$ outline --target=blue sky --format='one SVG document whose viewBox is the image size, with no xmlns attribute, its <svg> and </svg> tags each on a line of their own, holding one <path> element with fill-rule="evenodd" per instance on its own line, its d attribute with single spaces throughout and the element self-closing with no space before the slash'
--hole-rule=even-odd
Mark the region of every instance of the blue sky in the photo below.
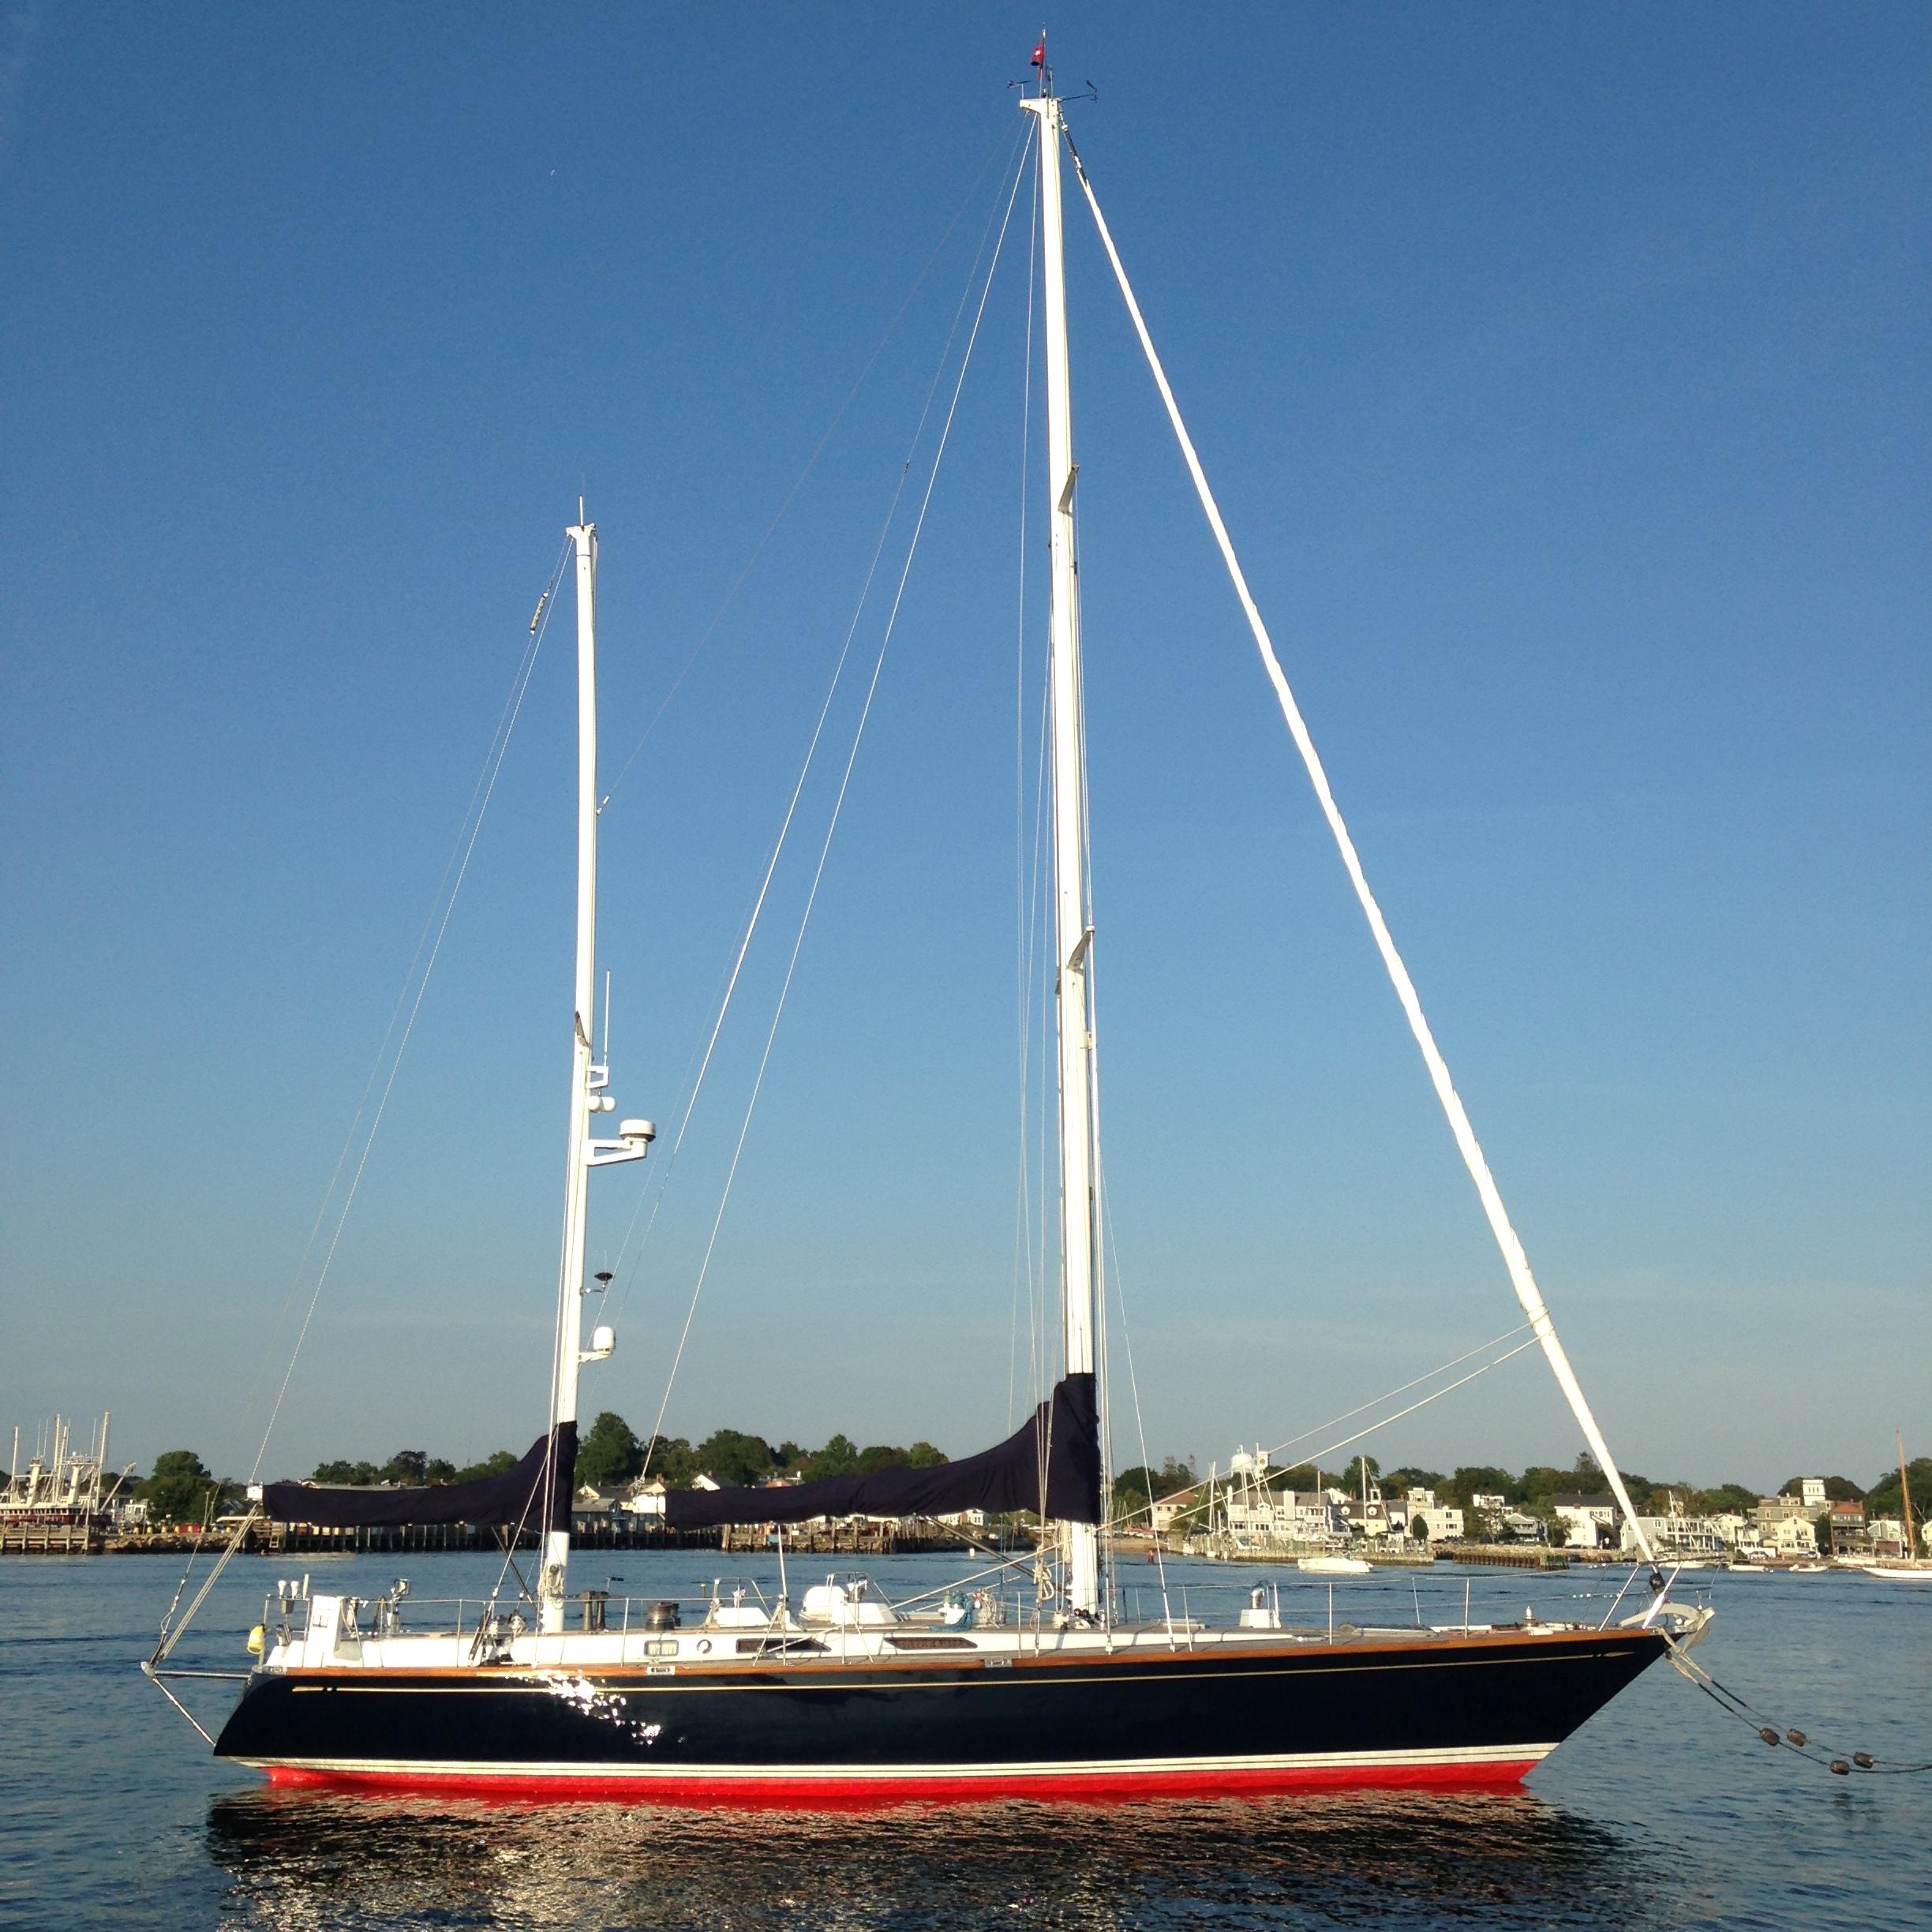
<svg viewBox="0 0 1932 1932">
<path fill-rule="evenodd" d="M 123 1454 L 185 1443 L 245 1466 L 288 1350 L 276 1323 L 579 490 L 602 540 L 607 769 L 623 762 L 701 637 L 708 640 L 604 818 L 605 961 L 616 975 L 616 1087 L 625 1111 L 668 1121 L 707 1021 L 1019 122 L 1034 17 L 997 7 L 73 10 L 13 3 L 0 21 L 0 240 L 6 460 L 2 1423 L 112 1408 Z M 1373 880 L 1559 1321 L 1619 1455 L 1649 1474 L 1775 1483 L 1803 1465 L 1870 1480 L 1894 1425 L 1927 1440 L 1926 25 L 1911 9 L 1068 8 L 1054 19 L 1079 141 Z M 1150 1448 L 1222 1458 L 1237 1440 L 1280 1440 L 1511 1326 L 1515 1310 L 1430 1092 L 1270 698 L 1083 215 L 1071 212 L 1106 1166 Z M 1024 199 L 667 1423 L 956 1452 L 1001 1432 L 1010 1399 L 1017 1076 L 1014 856 Z M 275 1471 L 410 1443 L 461 1457 L 529 1440 L 543 1409 L 570 979 L 570 685 L 564 628 L 552 631 L 268 1457 Z M 639 1271 L 618 1353 L 585 1390 L 642 1426 L 656 1412 L 829 803 L 822 773 Z M 1575 1435 L 1534 1357 L 1525 1357 L 1371 1446 L 1387 1462 L 1567 1460 Z M 615 1256 L 638 1197 L 635 1172 L 597 1177 L 593 1264 Z M 885 346 L 742 590 L 717 616 L 873 349 Z"/>
</svg>

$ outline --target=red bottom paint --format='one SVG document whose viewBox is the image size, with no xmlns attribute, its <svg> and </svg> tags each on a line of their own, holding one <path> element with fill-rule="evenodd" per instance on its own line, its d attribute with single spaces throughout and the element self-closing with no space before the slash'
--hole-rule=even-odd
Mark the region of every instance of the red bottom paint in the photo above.
<svg viewBox="0 0 1932 1932">
<path fill-rule="evenodd" d="M 1082 1801 L 1275 1795 L 1305 1791 L 1372 1788 L 1492 1788 L 1518 1785 L 1538 1761 L 1312 1767 L 1236 1768 L 1144 1772 L 1084 1771 L 995 1778 L 922 1775 L 886 1778 L 685 1777 L 643 1779 L 596 1774 L 542 1776 L 515 1773 L 350 1772 L 283 1765 L 266 1768 L 272 1784 L 348 1792 L 423 1794 L 515 1801 L 595 1801 L 692 1807 L 803 1810 L 856 1810 L 913 1803 L 969 1804 L 1032 1798 Z"/>
</svg>

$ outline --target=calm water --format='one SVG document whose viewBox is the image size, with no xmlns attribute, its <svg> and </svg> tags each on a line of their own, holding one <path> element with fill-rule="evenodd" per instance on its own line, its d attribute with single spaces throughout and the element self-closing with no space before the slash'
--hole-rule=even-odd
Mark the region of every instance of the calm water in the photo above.
<svg viewBox="0 0 1932 1932">
<path fill-rule="evenodd" d="M 280 1795 L 218 1762 L 137 1671 L 178 1573 L 165 1559 L 0 1561 L 0 1922 L 17 1926 L 659 1928 L 1249 1927 L 1932 1928 L 1932 1776 L 1840 1778 L 1762 1743 L 1663 1666 L 1655 1668 L 1542 1768 L 1522 1793 L 1480 1797 L 1328 1795 L 1254 1803 L 1170 1803 L 1050 1810 L 1030 1803 L 801 1817 L 568 1806 L 488 1806 Z M 1708 1580 L 1720 1617 L 1698 1659 L 1775 1716 L 1848 1750 L 1913 1761 L 1932 1758 L 1932 1592 L 1848 1576 L 1727 1578 Z M 235 1563 L 176 1661 L 227 1668 L 281 1563 Z M 1486 1572 L 1474 1581 L 1477 1608 L 1557 1614 L 1583 1581 Z M 707 1569 L 702 1556 L 620 1553 L 584 1566 L 621 1571 L 631 1594 L 688 1593 Z M 495 1567 L 479 1557 L 411 1559 L 417 1597 L 483 1593 Z M 1412 1614 L 1410 1578 L 1399 1574 L 1337 1588 L 1337 1616 Z M 394 1564 L 311 1561 L 319 1586 L 375 1594 Z M 889 1593 L 904 1593 L 949 1574 L 949 1566 L 905 1558 L 872 1566 Z M 1326 1615 L 1326 1588 L 1276 1571 L 1301 1622 Z M 1460 1610 L 1462 1583 L 1438 1570 L 1421 1582 L 1424 1611 Z M 1245 1572 L 1174 1565 L 1193 1597 Z M 201 1714 L 212 1730 L 227 1689 L 214 1684 Z"/>
</svg>

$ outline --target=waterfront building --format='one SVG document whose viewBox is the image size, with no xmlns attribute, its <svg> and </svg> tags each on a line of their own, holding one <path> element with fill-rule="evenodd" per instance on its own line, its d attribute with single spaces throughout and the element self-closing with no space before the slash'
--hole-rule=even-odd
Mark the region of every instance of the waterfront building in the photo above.
<svg viewBox="0 0 1932 1932">
<path fill-rule="evenodd" d="M 1773 1554 L 1788 1557 L 1814 1557 L 1818 1553 L 1817 1539 L 1812 1524 L 1799 1515 L 1774 1518 L 1760 1525 L 1760 1544 Z"/>
<path fill-rule="evenodd" d="M 1673 1492 L 1668 1492 L 1667 1512 L 1661 1516 L 1641 1516 L 1638 1521 L 1656 1551 L 1676 1557 L 1707 1556 L 1721 1553 L 1728 1541 L 1717 1522 L 1708 1517 L 1687 1515 L 1679 1497 Z M 1637 1547 L 1637 1537 L 1627 1522 L 1621 1530 L 1620 1546 L 1627 1550 Z"/>
<path fill-rule="evenodd" d="M 1155 1500 L 1151 1506 L 1151 1518 L 1155 1535 L 1165 1535 L 1184 1516 L 1202 1505 L 1207 1499 L 1207 1485 L 1197 1484 Z"/>
<path fill-rule="evenodd" d="M 1500 1492 L 1472 1494 L 1470 1506 L 1477 1519 L 1477 1525 L 1485 1537 L 1495 1540 L 1503 1534 L 1503 1520 L 1509 1507 L 1507 1497 Z"/>
<path fill-rule="evenodd" d="M 622 1526 L 625 1499 L 620 1491 L 601 1489 L 587 1483 L 578 1488 L 571 1503 L 571 1523 L 573 1533 L 585 1533 L 600 1530 L 614 1530 Z"/>
<path fill-rule="evenodd" d="M 1264 1450 L 1239 1449 L 1232 1458 L 1225 1483 L 1211 1473 L 1210 1488 L 1213 1494 L 1211 1526 L 1243 1540 L 1260 1540 L 1327 1549 L 1339 1544 L 1347 1536 L 1347 1523 L 1331 1493 L 1275 1488 L 1284 1472 L 1274 1469 Z"/>
<path fill-rule="evenodd" d="M 1368 1483 L 1365 1492 L 1348 1498 L 1343 1506 L 1350 1532 L 1366 1537 L 1382 1538 L 1406 1534 L 1406 1523 L 1398 1526 L 1393 1522 L 1379 1484 Z"/>
<path fill-rule="evenodd" d="M 1825 1509 L 1828 1500 L 1824 1478 L 1808 1477 L 1800 1479 L 1800 1500 L 1805 1515 L 1814 1520 Z"/>
<path fill-rule="evenodd" d="M 1899 1518 L 1881 1517 L 1871 1518 L 1867 1526 L 1869 1544 L 1873 1555 L 1896 1557 L 1909 1554 L 1905 1547 L 1904 1524 Z"/>
<path fill-rule="evenodd" d="M 1345 1518 L 1327 1496 L 1320 1492 L 1271 1491 L 1262 1487 L 1230 1490 L 1226 1506 L 1226 1527 L 1236 1533 L 1300 1543 L 1327 1544 L 1343 1539 L 1348 1532 Z"/>
<path fill-rule="evenodd" d="M 1428 1541 L 1460 1541 L 1465 1532 L 1465 1514 L 1459 1507 L 1440 1503 L 1432 1488 L 1412 1487 L 1407 1492 L 1400 1512 L 1403 1526 L 1411 1533 L 1418 1518 L 1425 1525 Z"/>
<path fill-rule="evenodd" d="M 1868 1541 L 1865 1509 L 1862 1500 L 1842 1500 L 1832 1503 L 1821 1523 L 1833 1554 L 1865 1548 Z"/>
<path fill-rule="evenodd" d="M 1552 1507 L 1563 1530 L 1564 1547 L 1586 1549 L 1609 1546 L 1614 1541 L 1616 1513 L 1613 1499 L 1608 1495 L 1558 1495 L 1552 1499 Z"/>
</svg>

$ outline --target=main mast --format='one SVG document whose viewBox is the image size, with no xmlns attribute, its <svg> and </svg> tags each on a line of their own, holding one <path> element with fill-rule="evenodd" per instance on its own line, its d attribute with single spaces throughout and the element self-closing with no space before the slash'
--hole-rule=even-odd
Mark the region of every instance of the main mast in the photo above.
<svg viewBox="0 0 1932 1932">
<path fill-rule="evenodd" d="M 1038 121 L 1043 237 L 1050 571 L 1050 664 L 1058 976 L 1057 1022 L 1061 1281 L 1065 1373 L 1095 1372 L 1099 1264 L 1095 1182 L 1095 1146 L 1092 1095 L 1095 1039 L 1087 969 L 1092 932 L 1087 867 L 1085 767 L 1073 499 L 1077 474 L 1072 453 L 1060 161 L 1064 121 L 1043 62 L 1041 94 L 1021 103 Z M 1073 1614 L 1094 1615 L 1100 1608 L 1098 1528 L 1091 1524 L 1065 1524 L 1066 1605 Z"/>
<path fill-rule="evenodd" d="M 656 1129 L 648 1120 L 624 1120 L 615 1140 L 593 1138 L 590 1121 L 616 1106 L 608 1093 L 608 1066 L 596 1063 L 593 1043 L 596 955 L 597 784 L 596 683 L 596 528 L 585 519 L 580 500 L 579 522 L 567 532 L 575 549 L 578 642 L 577 891 L 571 1065 L 564 1217 L 559 1279 L 552 1412 L 552 1455 L 565 1454 L 575 1436 L 579 1369 L 584 1362 L 606 1358 L 615 1344 L 610 1329 L 599 1327 L 587 1352 L 582 1346 L 589 1171 L 593 1166 L 644 1158 Z M 538 1594 L 541 1630 L 561 1631 L 571 1532 L 567 1503 L 561 1522 L 545 1518 Z M 545 1485 L 545 1497 L 574 1492 L 574 1472 L 560 1484 Z"/>
</svg>

